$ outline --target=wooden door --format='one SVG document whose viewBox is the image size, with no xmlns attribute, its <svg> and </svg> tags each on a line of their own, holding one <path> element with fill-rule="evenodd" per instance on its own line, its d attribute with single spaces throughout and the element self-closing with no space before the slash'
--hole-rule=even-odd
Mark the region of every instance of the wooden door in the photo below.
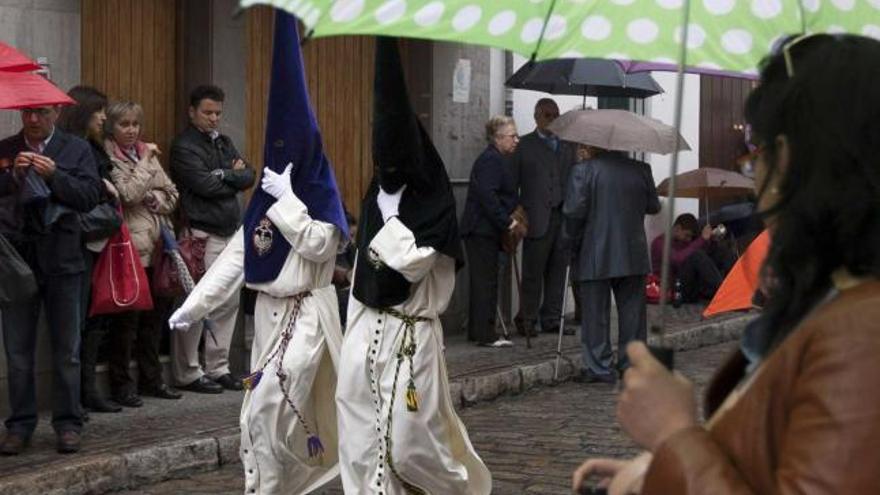
<svg viewBox="0 0 880 495">
<path fill-rule="evenodd" d="M 753 81 L 726 77 L 702 75 L 701 79 L 700 102 L 700 147 L 699 151 L 700 167 L 711 167 L 737 171 L 737 159 L 747 152 L 744 141 L 743 127 L 744 123 L 743 110 L 745 101 L 753 86 Z"/>
<path fill-rule="evenodd" d="M 177 113 L 185 111 L 177 106 L 177 83 L 175 59 L 176 49 L 176 0 L 82 0 L 82 82 L 103 91 L 113 100 L 131 100 L 142 105 L 145 113 L 144 140 L 156 142 L 166 154 L 177 129 Z M 159 159 L 167 166 L 167 154 Z"/>
</svg>

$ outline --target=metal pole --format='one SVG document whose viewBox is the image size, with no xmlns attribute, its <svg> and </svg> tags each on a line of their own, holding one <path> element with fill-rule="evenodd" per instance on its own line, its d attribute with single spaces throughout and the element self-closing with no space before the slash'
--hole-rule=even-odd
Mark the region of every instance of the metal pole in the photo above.
<svg viewBox="0 0 880 495">
<path fill-rule="evenodd" d="M 516 249 L 513 254 L 513 263 L 515 279 L 518 291 L 519 303 L 521 309 L 523 302 L 522 282 L 521 278 L 518 260 L 518 252 Z M 523 329 L 524 333 L 525 331 L 526 345 L 527 348 L 531 348 L 531 329 L 527 328 Z"/>
<path fill-rule="evenodd" d="M 554 373 L 554 381 L 558 380 L 558 373 L 561 355 L 562 343 L 563 336 L 566 305 L 567 299 L 566 294 L 569 286 L 570 274 L 570 264 L 566 266 L 565 279 L 562 303 L 560 318 L 558 340 L 556 353 Z"/>
<path fill-rule="evenodd" d="M 706 217 L 706 223 L 711 226 L 710 218 L 709 197 L 708 193 L 708 189 L 707 188 L 704 192 L 704 205 Z"/>
<path fill-rule="evenodd" d="M 672 157 L 669 181 L 669 195 L 668 208 L 666 216 L 663 254 L 662 258 L 660 306 L 661 319 L 659 327 L 652 326 L 651 332 L 662 339 L 666 328 L 668 299 L 667 295 L 670 284 L 669 277 L 669 269 L 671 245 L 671 233 L 674 220 L 676 177 L 679 164 L 679 142 L 682 120 L 684 88 L 684 70 L 687 59 L 687 50 L 689 23 L 690 0 L 684 0 L 683 5 L 681 36 L 681 48 L 679 56 L 679 64 L 677 74 L 674 125 L 676 132 L 676 147 Z"/>
<path fill-rule="evenodd" d="M 497 316 L 501 325 L 504 339 L 509 341 L 510 339 L 509 333 L 500 308 L 500 302 L 496 306 L 496 310 Z"/>
</svg>

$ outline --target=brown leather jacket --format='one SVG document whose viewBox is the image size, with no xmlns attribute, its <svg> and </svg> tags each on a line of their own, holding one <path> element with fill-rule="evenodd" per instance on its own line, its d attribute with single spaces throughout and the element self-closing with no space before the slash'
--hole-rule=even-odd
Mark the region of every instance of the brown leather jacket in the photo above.
<svg viewBox="0 0 880 495">
<path fill-rule="evenodd" d="M 835 299 L 818 309 L 765 360 L 748 384 L 729 394 L 706 428 L 698 427 L 677 433 L 658 448 L 646 476 L 641 494 L 698 494 L 717 495 L 740 494 L 880 494 L 880 281 L 872 280 L 842 291 Z M 742 374 L 744 360 L 739 353 L 722 368 L 713 386 L 716 390 L 737 383 L 731 377 Z"/>
</svg>

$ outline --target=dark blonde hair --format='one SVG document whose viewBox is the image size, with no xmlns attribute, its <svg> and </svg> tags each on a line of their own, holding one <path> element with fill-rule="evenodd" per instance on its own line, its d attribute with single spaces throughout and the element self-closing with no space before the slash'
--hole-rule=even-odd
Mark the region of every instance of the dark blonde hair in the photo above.
<svg viewBox="0 0 880 495">
<path fill-rule="evenodd" d="M 499 129 L 511 125 L 515 126 L 515 122 L 513 118 L 508 116 L 498 115 L 490 118 L 485 125 L 486 137 L 489 142 L 493 142 Z"/>
<path fill-rule="evenodd" d="M 114 127 L 117 122 L 124 117 L 124 115 L 130 112 L 134 112 L 136 118 L 142 130 L 144 126 L 144 112 L 142 107 L 137 103 L 130 101 L 118 101 L 110 104 L 105 111 L 106 115 L 106 120 L 104 124 L 104 132 L 106 136 L 112 136 Z"/>
</svg>

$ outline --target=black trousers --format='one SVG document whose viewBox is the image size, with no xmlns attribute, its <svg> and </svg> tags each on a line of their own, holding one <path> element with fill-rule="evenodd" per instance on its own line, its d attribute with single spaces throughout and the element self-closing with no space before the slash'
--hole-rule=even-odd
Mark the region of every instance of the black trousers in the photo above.
<svg viewBox="0 0 880 495">
<path fill-rule="evenodd" d="M 154 390 L 164 383 L 161 364 L 159 359 L 162 334 L 172 301 L 166 298 L 154 297 L 154 309 L 150 311 L 132 311 L 118 314 L 112 320 L 112 327 L 109 333 L 110 356 L 108 366 L 111 395 L 121 396 L 138 391 Z M 137 362 L 139 375 L 137 390 L 129 369 L 133 353 Z M 147 267 L 147 278 L 152 280 L 152 269 Z"/>
<path fill-rule="evenodd" d="M 556 331 L 561 311 L 562 298 L 564 293 L 566 258 L 562 243 L 561 227 L 562 217 L 560 208 L 552 209 L 547 232 L 542 238 L 526 238 L 523 242 L 522 277 L 522 298 L 517 319 L 525 325 L 533 325 L 539 318 L 544 331 Z"/>
<path fill-rule="evenodd" d="M 52 405 L 53 409 L 52 424 L 56 431 L 80 431 L 83 423 L 80 402 L 80 366 L 79 351 L 80 341 L 81 281 L 82 273 L 48 276 L 39 281 L 39 292 L 32 300 L 2 308 L 2 327 L 8 372 L 9 399 L 11 414 L 5 423 L 8 430 L 29 438 L 37 424 L 35 365 L 38 323 L 41 309 L 45 309 L 52 350 Z"/>
<path fill-rule="evenodd" d="M 86 270 L 82 277 L 81 310 L 81 350 L 80 354 L 81 366 L 81 394 L 84 399 L 97 397 L 98 394 L 95 369 L 97 364 L 100 345 L 105 339 L 107 335 L 108 315 L 99 315 L 92 317 L 87 317 L 91 300 L 91 275 L 98 254 L 83 248 Z"/>
<path fill-rule="evenodd" d="M 497 309 L 499 262 L 499 240 L 488 236 L 469 236 L 465 241 L 469 273 L 469 298 L 468 339 L 480 343 L 492 343 L 498 338 L 495 328 Z"/>
<path fill-rule="evenodd" d="M 610 312 L 611 292 L 613 291 L 617 307 L 618 321 L 618 360 L 617 367 L 621 370 L 626 369 L 629 365 L 625 350 L 626 345 L 633 340 L 645 341 L 647 337 L 647 324 L 645 290 L 645 275 L 638 275 L 610 279 L 581 281 L 579 293 L 582 303 L 582 321 L 581 339 L 583 347 L 583 367 L 596 374 L 607 374 L 612 372 L 612 348 L 610 338 Z"/>
<path fill-rule="evenodd" d="M 688 257 L 678 269 L 678 278 L 681 283 L 684 302 L 696 302 L 700 300 L 712 298 L 723 280 L 721 272 L 709 254 L 704 250 L 697 250 Z"/>
</svg>

